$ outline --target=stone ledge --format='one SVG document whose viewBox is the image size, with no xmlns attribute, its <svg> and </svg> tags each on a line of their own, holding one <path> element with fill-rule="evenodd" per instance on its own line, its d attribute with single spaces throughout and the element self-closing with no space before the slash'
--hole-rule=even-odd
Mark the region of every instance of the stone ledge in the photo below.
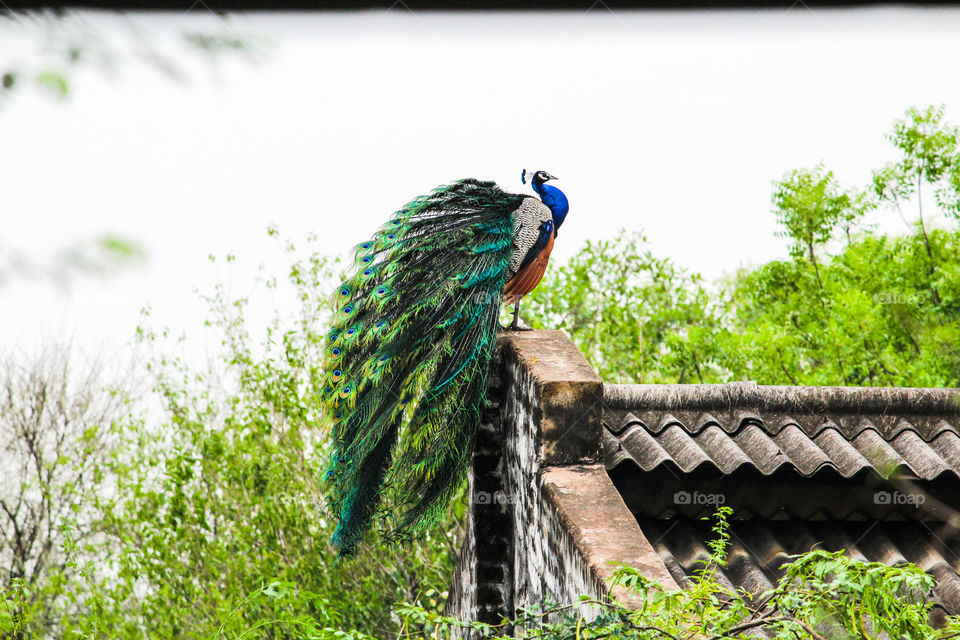
<svg viewBox="0 0 960 640">
<path fill-rule="evenodd" d="M 545 498 L 554 506 L 562 524 L 569 531 L 578 550 L 586 560 L 597 581 L 604 586 L 617 568 L 612 562 L 626 564 L 640 571 L 645 577 L 660 583 L 667 591 L 679 589 L 656 551 L 644 535 L 635 519 L 607 475 L 601 464 L 561 467 L 550 467 L 543 469 L 541 479 Z M 618 586 L 611 592 L 615 599 L 629 606 L 641 606 L 641 598 Z"/>
<path fill-rule="evenodd" d="M 562 331 L 525 331 L 501 334 L 498 341 L 505 359 L 514 361 L 530 378 L 536 390 L 537 400 L 533 407 L 539 427 L 538 440 L 538 462 L 543 465 L 590 463 L 601 461 L 601 422 L 603 387 L 602 381 L 577 348 Z"/>
</svg>

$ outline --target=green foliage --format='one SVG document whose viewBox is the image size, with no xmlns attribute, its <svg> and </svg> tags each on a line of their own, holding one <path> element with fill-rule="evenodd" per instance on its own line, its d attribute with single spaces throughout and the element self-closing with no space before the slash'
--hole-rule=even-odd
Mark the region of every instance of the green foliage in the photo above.
<svg viewBox="0 0 960 640">
<path fill-rule="evenodd" d="M 790 253 L 796 259 L 806 256 L 816 269 L 817 263 L 815 249 L 832 238 L 838 225 L 842 223 L 848 227 L 862 214 L 865 204 L 864 196 L 840 190 L 832 173 L 817 165 L 813 170 L 794 170 L 777 183 L 772 197 L 778 221 L 784 229 L 776 235 L 791 240 Z"/>
<path fill-rule="evenodd" d="M 52 346 L 29 358 L 4 354 L 0 359 L 0 449 L 3 461 L 0 479 L 0 628 L 9 627 L 18 632 L 25 628 L 38 635 L 61 636 L 77 626 L 73 621 L 96 604 L 94 586 L 102 579 L 86 550 L 98 542 L 100 499 L 111 490 L 110 478 L 118 425 L 125 416 L 125 393 L 131 385 L 107 385 L 102 361 L 85 362 L 62 346 Z"/>
<path fill-rule="evenodd" d="M 960 184 L 960 156 L 958 152 L 958 128 L 943 123 L 943 108 L 931 107 L 921 110 L 912 108 L 907 111 L 905 118 L 896 121 L 893 130 L 887 137 L 901 154 L 900 160 L 874 172 L 872 188 L 878 197 L 899 207 L 904 201 L 918 194 L 925 182 L 934 188 L 938 204 L 947 212 L 960 218 L 960 200 L 957 195 Z"/>
<path fill-rule="evenodd" d="M 447 638 L 458 628 L 474 628 L 490 637 L 503 638 L 517 637 L 550 640 L 583 640 L 605 638 L 648 640 L 675 640 L 745 638 L 775 638 L 779 640 L 822 640 L 826 638 L 871 640 L 884 637 L 920 640 L 952 637 L 960 631 L 960 621 L 951 618 L 945 627 L 934 630 L 927 622 L 932 604 L 927 600 L 935 581 L 917 566 L 894 566 L 854 560 L 840 553 L 816 550 L 793 557 L 781 567 L 784 575 L 773 588 L 757 595 L 723 586 L 716 570 L 727 563 L 729 508 L 723 508 L 716 515 L 711 552 L 704 565 L 680 591 L 669 591 L 634 568 L 622 565 L 615 571 L 611 586 L 620 586 L 632 594 L 640 606 L 630 607 L 619 602 L 583 597 L 578 601 L 527 611 L 497 626 L 463 622 L 413 606 L 400 605 L 396 612 L 428 633 L 404 633 L 401 638 Z"/>
<path fill-rule="evenodd" d="M 69 92 L 69 87 L 67 79 L 62 73 L 53 71 L 45 71 L 37 74 L 36 81 L 39 86 L 43 87 L 51 92 L 56 96 L 60 98 L 65 98 Z"/>
<path fill-rule="evenodd" d="M 97 21 L 69 10 L 39 11 L 15 11 L 0 3 L 0 39 L 6 43 L 10 32 L 28 33 L 38 42 L 25 51 L 21 47 L 7 46 L 0 54 L 0 106 L 22 90 L 32 86 L 59 100 L 66 100 L 73 93 L 78 70 L 87 67 L 100 68 L 113 74 L 119 69 L 127 67 L 151 68 L 174 80 L 186 79 L 186 65 L 166 53 L 157 38 L 131 20 L 121 25 L 127 33 L 99 27 Z M 266 52 L 268 42 L 264 38 L 244 33 L 240 27 L 224 18 L 216 29 L 200 32 L 184 31 L 180 34 L 184 53 L 191 57 L 201 54 L 210 61 L 216 61 L 228 55 L 242 54 L 252 61 L 252 55 Z"/>
<path fill-rule="evenodd" d="M 274 318 L 261 341 L 253 338 L 247 319 L 252 297 L 233 298 L 221 287 L 207 298 L 221 351 L 209 367 L 189 365 L 175 356 L 166 331 L 140 330 L 140 345 L 157 349 L 149 364 L 153 395 L 87 385 L 85 394 L 73 395 L 59 372 L 42 371 L 21 388 L 11 384 L 0 412 L 4 427 L 29 414 L 38 389 L 57 392 L 62 400 L 45 406 L 75 410 L 81 398 L 130 400 L 123 410 L 36 423 L 69 444 L 74 455 L 54 455 L 26 470 L 18 490 L 60 512 L 39 522 L 46 538 L 41 548 L 24 548 L 0 581 L 0 637 L 233 638 L 435 638 L 469 627 L 500 638 L 516 627 L 523 638 L 631 638 L 683 640 L 761 636 L 798 640 L 830 638 L 947 638 L 960 632 L 957 621 L 937 631 L 926 625 L 932 579 L 917 567 L 858 562 L 839 554 L 816 551 L 793 558 L 777 586 L 758 597 L 726 587 L 717 580 L 729 547 L 728 508 L 720 511 L 708 559 L 683 591 L 670 592 L 626 566 L 616 572 L 617 586 L 636 592 L 639 608 L 589 598 L 526 612 L 498 626 L 461 621 L 440 614 L 461 538 L 462 496 L 445 521 L 412 546 L 390 546 L 371 539 L 351 562 L 338 563 L 329 542 L 335 523 L 323 497 L 322 478 L 331 443 L 317 408 L 331 288 L 342 280 L 338 264 L 311 250 L 302 260 L 291 245 L 288 277 L 261 280 L 268 297 L 291 293 L 299 309 L 293 318 Z M 942 109 L 910 110 L 889 136 L 902 158 L 877 172 L 867 194 L 843 188 L 825 167 L 788 173 L 774 188 L 773 208 L 790 244 L 790 257 L 738 273 L 714 287 L 650 252 L 641 235 L 625 233 L 615 242 L 589 242 L 567 265 L 552 264 L 543 285 L 523 303 L 524 313 L 535 326 L 566 330 L 608 382 L 706 382 L 749 378 L 765 384 L 960 386 L 960 175 L 956 129 L 944 124 Z M 866 226 L 876 207 L 916 212 L 905 236 L 880 236 Z M 932 190 L 949 226 L 928 225 L 922 204 L 923 192 Z M 135 248 L 107 238 L 100 249 L 120 257 L 137 255 Z M 33 432 L 23 431 L 9 440 L 23 446 Z"/>
<path fill-rule="evenodd" d="M 401 600 L 436 609 L 441 607 L 459 548 L 464 497 L 460 494 L 441 526 L 410 545 L 364 544 L 352 562 L 335 563 L 336 551 L 328 544 L 336 523 L 326 508 L 321 481 L 330 438 L 321 428 L 316 397 L 331 286 L 339 280 L 336 263 L 313 252 L 301 261 L 288 245 L 289 269 L 286 288 L 276 278 L 262 278 L 263 298 L 290 295 L 298 304 L 299 314 L 271 321 L 262 340 L 252 339 L 246 316 L 251 297 L 233 298 L 220 286 L 208 298 L 210 331 L 220 340 L 220 353 L 207 368 L 190 365 L 174 355 L 179 348 L 166 331 L 139 330 L 140 349 L 154 352 L 147 367 L 155 392 L 132 401 L 130 415 L 112 413 L 118 435 L 98 470 L 107 485 L 88 505 L 95 508 L 83 530 L 97 533 L 78 540 L 69 521 L 53 531 L 63 548 L 63 568 L 38 583 L 6 579 L 0 602 L 0 635 L 14 631 L 22 638 L 75 635 L 122 638 L 337 637 L 392 636 L 398 627 L 390 606 Z M 50 622 L 51 611 L 62 619 Z"/>
<path fill-rule="evenodd" d="M 522 313 L 534 328 L 563 329 L 578 345 L 605 380 L 612 382 L 715 382 L 719 374 L 714 363 L 717 353 L 712 339 L 719 326 L 717 312 L 698 276 L 688 274 L 669 260 L 656 258 L 644 245 L 647 241 L 642 235 L 624 231 L 616 241 L 589 241 L 567 264 L 550 266 L 542 284 L 522 302 Z"/>
<path fill-rule="evenodd" d="M 728 293 L 733 322 L 723 342 L 722 364 L 737 378 L 752 379 L 767 384 L 878 386 L 956 386 L 960 379 L 960 352 L 957 347 L 960 336 L 960 271 L 957 264 L 947 265 L 933 275 L 929 271 L 924 239 L 915 235 L 889 238 L 865 235 L 821 267 L 818 280 L 809 264 L 798 261 L 773 262 L 750 272 L 740 273 Z M 928 238 L 935 254 L 955 256 L 960 249 L 960 233 L 937 229 Z"/>
<path fill-rule="evenodd" d="M 957 130 L 942 123 L 942 110 L 931 108 L 921 111 L 910 109 L 905 120 L 898 121 L 889 137 L 901 154 L 901 160 L 875 173 L 873 187 L 878 203 L 842 191 L 823 169 L 789 174 L 776 188 L 773 199 L 776 214 L 791 242 L 792 261 L 777 261 L 738 274 L 725 294 L 729 320 L 720 362 L 732 377 L 772 384 L 879 386 L 955 386 L 960 380 L 960 283 L 958 267 L 960 236 L 957 229 L 926 229 L 920 194 L 925 185 L 936 189 L 942 203 L 959 196 L 954 183 L 947 178 L 957 165 Z M 836 237 L 836 222 L 845 220 L 856 223 L 879 203 L 889 203 L 904 215 L 904 208 L 916 195 L 917 219 L 913 234 L 897 237 L 878 236 L 862 229 L 853 235 L 847 228 L 847 243 L 839 252 L 819 262 L 815 250 Z"/>
<path fill-rule="evenodd" d="M 0 287 L 18 279 L 44 280 L 63 287 L 68 286 L 78 275 L 108 277 L 144 261 L 147 254 L 141 246 L 128 238 L 106 235 L 87 239 L 55 247 L 49 257 L 39 259 L 31 253 L 12 250 L 0 244 Z"/>
<path fill-rule="evenodd" d="M 330 437 L 319 426 L 320 355 L 325 345 L 324 325 L 336 264 L 314 253 L 304 260 L 296 260 L 291 251 L 290 285 L 302 311 L 290 325 L 274 319 L 261 345 L 251 339 L 244 317 L 249 298 L 231 299 L 221 287 L 208 300 L 213 314 L 209 322 L 220 334 L 224 366 L 197 373 L 179 361 L 159 357 L 151 367 L 169 423 L 136 425 L 136 465 L 126 470 L 125 487 L 111 511 L 112 544 L 124 549 L 117 570 L 132 592 L 145 588 L 146 595 L 130 598 L 139 624 L 151 638 L 220 637 L 219 626 L 257 629 L 257 638 L 286 636 L 291 624 L 304 626 L 313 618 L 328 626 L 353 628 L 383 636 L 394 631 L 389 606 L 401 599 L 439 607 L 458 548 L 460 503 L 443 525 L 416 545 L 392 546 L 372 544 L 362 549 L 354 562 L 335 564 L 336 552 L 329 543 L 336 521 L 326 509 L 322 483 Z M 143 330 L 142 338 L 149 343 L 161 337 Z M 264 286 L 273 292 L 279 288 L 276 280 L 267 279 Z M 238 594 L 257 594 L 244 599 L 238 603 Z"/>
<path fill-rule="evenodd" d="M 773 211 L 789 244 L 790 258 L 743 270 L 715 286 L 709 286 L 643 246 L 643 237 L 624 230 L 616 242 L 590 242 L 566 265 L 551 264 L 543 284 L 524 303 L 523 312 L 533 326 L 565 329 L 606 380 L 616 382 L 720 382 L 746 379 L 765 384 L 879 386 L 958 386 L 960 374 L 960 228 L 929 228 L 923 217 L 921 190 L 934 188 L 942 210 L 949 213 L 960 198 L 957 129 L 942 123 L 942 109 L 910 110 L 889 136 L 902 158 L 875 174 L 871 199 L 865 192 L 842 188 L 825 167 L 789 172 L 773 187 Z M 909 225 L 911 233 L 901 236 L 879 236 L 868 229 L 870 215 L 879 205 L 896 207 L 904 217 L 907 206 L 916 204 L 916 222 Z"/>
</svg>

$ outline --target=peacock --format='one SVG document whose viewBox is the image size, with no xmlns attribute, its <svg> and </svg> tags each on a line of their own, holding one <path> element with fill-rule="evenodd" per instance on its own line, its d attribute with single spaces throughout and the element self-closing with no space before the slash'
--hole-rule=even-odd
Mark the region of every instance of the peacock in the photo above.
<svg viewBox="0 0 960 640">
<path fill-rule="evenodd" d="M 385 516 L 385 537 L 395 541 L 412 540 L 438 521 L 465 476 L 486 393 L 490 363 L 498 329 L 519 330 L 519 301 L 540 284 L 558 232 L 570 208 L 565 194 L 548 182 L 557 178 L 544 171 L 536 171 L 529 182 L 538 197 L 505 192 L 493 182 L 466 178 L 437 188 L 405 205 L 370 239 L 354 247 L 355 266 L 347 280 L 336 290 L 333 323 L 326 338 L 321 399 L 324 416 L 334 439 L 326 478 L 331 510 L 338 518 L 332 541 L 341 557 L 351 556 L 375 520 Z M 514 305 L 510 327 L 499 327 L 502 303 Z M 520 179 L 526 184 L 526 169 Z"/>
</svg>

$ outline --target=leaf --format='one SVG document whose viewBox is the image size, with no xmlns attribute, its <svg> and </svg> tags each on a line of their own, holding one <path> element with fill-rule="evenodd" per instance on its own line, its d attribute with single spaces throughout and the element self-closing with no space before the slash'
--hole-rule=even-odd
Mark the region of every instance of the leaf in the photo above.
<svg viewBox="0 0 960 640">
<path fill-rule="evenodd" d="M 35 81 L 41 86 L 49 90 L 59 97 L 64 98 L 69 94 L 69 85 L 64 75 L 60 73 L 51 71 L 46 71 L 38 74 Z"/>
</svg>

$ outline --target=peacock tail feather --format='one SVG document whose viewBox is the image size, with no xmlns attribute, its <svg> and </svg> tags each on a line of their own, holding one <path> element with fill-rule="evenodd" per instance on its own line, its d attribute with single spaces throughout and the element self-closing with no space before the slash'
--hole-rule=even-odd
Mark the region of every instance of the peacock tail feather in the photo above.
<svg viewBox="0 0 960 640">
<path fill-rule="evenodd" d="M 350 555 L 381 509 L 392 515 L 391 540 L 411 539 L 437 522 L 465 475 L 484 400 L 501 304 L 501 292 L 509 275 L 514 233 L 513 213 L 525 196 L 503 192 L 494 183 L 467 179 L 437 189 L 408 203 L 369 240 L 355 247 L 355 272 L 337 289 L 335 316 L 327 340 L 322 401 L 335 444 L 327 475 L 333 509 L 340 517 L 332 540 L 342 556 Z"/>
</svg>

